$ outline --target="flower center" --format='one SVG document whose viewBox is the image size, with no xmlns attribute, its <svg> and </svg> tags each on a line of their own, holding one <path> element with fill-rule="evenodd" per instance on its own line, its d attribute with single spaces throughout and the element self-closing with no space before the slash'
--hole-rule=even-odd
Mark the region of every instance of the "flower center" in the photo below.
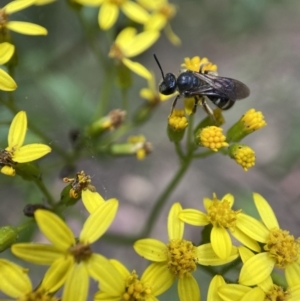
<svg viewBox="0 0 300 301">
<path fill-rule="evenodd" d="M 273 285 L 272 289 L 267 292 L 265 296 L 265 301 L 288 301 L 290 296 L 290 295 L 288 292 L 284 291 L 282 287 L 275 285 Z"/>
<path fill-rule="evenodd" d="M 123 295 L 123 300 L 126 301 L 142 301 L 148 299 L 152 292 L 151 288 L 146 284 L 142 282 L 138 279 L 138 275 L 136 273 L 134 269 L 130 275 L 129 275 L 125 281 L 125 285 L 126 289 L 125 293 Z"/>
<path fill-rule="evenodd" d="M 232 230 L 234 230 L 236 223 L 237 216 L 241 211 L 242 210 L 234 211 L 231 209 L 231 205 L 226 199 L 222 201 L 219 201 L 214 195 L 212 204 L 208 209 L 208 219 L 213 226 L 218 227 L 223 227 L 228 228 Z"/>
<path fill-rule="evenodd" d="M 90 184 L 91 182 L 91 178 L 89 175 L 85 175 L 84 171 L 82 171 L 77 173 L 75 178 L 65 178 L 62 180 L 66 183 L 71 183 L 70 196 L 72 198 L 77 198 L 79 194 L 83 190 L 88 189 L 93 192 L 96 192 L 95 187 Z"/>
<path fill-rule="evenodd" d="M 89 259 L 92 254 L 92 252 L 91 248 L 89 244 L 84 244 L 80 242 L 77 243 L 77 244 L 69 248 L 69 251 L 72 255 L 77 263 L 84 261 L 88 259 Z"/>
<path fill-rule="evenodd" d="M 167 244 L 168 268 L 173 274 L 179 278 L 190 275 L 190 273 L 196 270 L 196 264 L 198 260 L 196 253 L 196 248 L 190 241 L 182 240 L 171 240 L 169 244 Z"/>
<path fill-rule="evenodd" d="M 6 14 L 4 9 L 0 9 L 0 29 L 5 28 L 6 24 L 8 20 L 8 15 Z"/>
<path fill-rule="evenodd" d="M 157 11 L 161 14 L 164 15 L 167 20 L 168 20 L 174 17 L 174 16 L 176 12 L 175 6 L 170 4 L 166 4 L 162 6 L 161 6 L 159 10 Z"/>
<path fill-rule="evenodd" d="M 38 289 L 38 290 L 28 293 L 25 295 L 18 298 L 17 301 L 58 301 L 59 299 L 52 296 L 48 294 L 47 293 L 47 292 L 42 289 Z"/>
<path fill-rule="evenodd" d="M 276 267 L 281 268 L 285 268 L 289 264 L 297 261 L 300 250 L 300 239 L 295 240 L 294 236 L 289 234 L 289 231 L 288 231 L 275 228 L 270 230 L 270 234 L 265 246 L 264 245 L 264 250 L 268 252 L 270 256 L 276 260 Z"/>
<path fill-rule="evenodd" d="M 123 52 L 121 48 L 115 43 L 111 46 L 108 56 L 112 58 L 116 58 L 116 59 L 121 61 L 124 57 L 125 57 Z"/>
<path fill-rule="evenodd" d="M 0 166 L 5 166 L 3 165 L 11 166 L 15 166 L 16 164 L 17 163 L 12 160 L 13 153 L 12 151 L 8 151 L 3 149 L 0 149 Z"/>
</svg>

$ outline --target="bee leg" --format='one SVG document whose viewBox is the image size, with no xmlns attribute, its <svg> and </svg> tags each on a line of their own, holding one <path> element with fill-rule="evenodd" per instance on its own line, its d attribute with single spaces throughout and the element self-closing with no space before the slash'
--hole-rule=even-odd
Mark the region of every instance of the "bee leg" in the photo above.
<svg viewBox="0 0 300 301">
<path fill-rule="evenodd" d="M 206 97 L 202 97 L 200 101 L 201 101 L 201 104 L 204 110 L 207 114 L 208 115 L 210 116 L 212 120 L 216 123 L 216 119 L 215 119 L 213 111 L 209 106 L 205 98 Z"/>
<path fill-rule="evenodd" d="M 179 99 L 180 95 L 177 95 L 172 104 L 171 109 L 169 116 L 169 118 L 172 114 L 174 110 L 178 99 Z"/>
<path fill-rule="evenodd" d="M 198 102 L 199 104 L 200 98 L 197 96 L 195 96 L 194 99 L 195 103 L 194 101 L 194 106 L 192 110 L 192 114 L 195 114 L 197 110 Z"/>
</svg>

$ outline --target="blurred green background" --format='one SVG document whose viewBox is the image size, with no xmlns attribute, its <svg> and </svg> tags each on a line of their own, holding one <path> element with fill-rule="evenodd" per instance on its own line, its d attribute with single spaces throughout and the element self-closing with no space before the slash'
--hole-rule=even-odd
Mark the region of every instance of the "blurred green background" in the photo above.
<svg viewBox="0 0 300 301">
<path fill-rule="evenodd" d="M 177 73 L 184 58 L 195 56 L 206 57 L 218 66 L 219 75 L 237 79 L 247 84 L 251 91 L 250 97 L 237 103 L 232 109 L 224 113 L 226 121 L 225 129 L 232 125 L 247 110 L 251 108 L 262 111 L 268 126 L 242 141 L 256 151 L 256 165 L 246 172 L 232 160 L 219 154 L 194 162 L 160 214 L 151 236 L 166 241 L 167 237 L 166 219 L 171 204 L 178 201 L 185 207 L 203 208 L 202 197 L 211 197 L 214 191 L 220 197 L 227 193 L 235 195 L 235 208 L 242 208 L 247 214 L 256 214 L 251 195 L 254 191 L 260 193 L 269 201 L 277 215 L 281 227 L 299 237 L 300 154 L 300 83 L 300 2 L 295 0 L 287 1 L 271 1 L 251 0 L 229 1 L 204 0 L 200 1 L 174 1 L 178 6 L 177 16 L 171 22 L 173 30 L 182 40 L 182 47 L 174 47 L 163 34 L 155 46 L 133 60 L 138 61 L 154 72 L 158 82 L 161 76 L 152 54 L 157 54 L 165 72 Z M 85 30 L 78 16 L 64 0 L 46 6 L 32 7 L 13 15 L 12 19 L 36 23 L 46 27 L 50 33 L 45 37 L 35 37 L 13 34 L 18 56 L 15 78 L 19 88 L 14 92 L 18 108 L 27 112 L 28 120 L 48 135 L 50 147 L 52 141 L 70 150 L 69 132 L 73 129 L 82 129 L 92 121 L 103 87 L 107 85 L 105 72 L 91 49 L 89 36 L 93 38 L 93 43 L 106 55 L 117 31 L 115 28 L 107 32 L 100 31 L 97 21 L 98 8 L 83 8 L 81 14 L 86 26 Z M 110 229 L 110 233 L 137 234 L 142 227 L 151 208 L 178 168 L 178 161 L 173 144 L 169 142 L 166 133 L 167 118 L 171 104 L 171 100 L 158 107 L 150 120 L 129 134 L 144 134 L 153 145 L 155 151 L 143 161 L 139 162 L 134 157 L 114 158 L 88 150 L 88 157 L 78 162 L 76 171 L 83 170 L 93 177 L 93 183 L 104 198 L 117 197 L 121 203 L 116 219 Z M 44 203 L 43 197 L 32 183 L 25 183 L 19 177 L 11 178 L 1 175 L 1 225 L 14 224 L 23 219 L 22 210 L 27 202 Z M 130 270 L 135 268 L 140 275 L 147 263 L 133 252 L 133 247 L 105 241 L 105 237 L 98 242 L 100 253 L 123 261 Z M 53 151 L 51 155 L 39 161 L 47 186 L 58 200 L 64 184 L 60 177 L 63 166 L 62 159 Z M 130 108 L 128 118 L 144 102 L 139 95 L 139 90 L 147 86 L 147 81 L 133 74 L 133 87 L 129 90 Z M 71 226 L 77 234 L 87 214 L 79 203 L 66 215 Z M 4 107 L 0 110 L 0 120 L 4 122 L 0 130 L 1 144 L 4 149 L 7 144 L 7 131 L 13 115 Z M 110 82 L 114 88 L 108 97 L 109 105 L 106 113 L 121 106 L 121 94 L 114 82 Z M 210 277 L 200 266 L 197 273 L 204 301 Z M 201 229 L 187 226 L 185 238 L 198 242 Z M 165 293 L 159 300 L 178 300 L 175 285 L 173 291 Z M 38 142 L 40 138 L 29 131 L 25 142 Z M 200 121 L 206 114 L 199 108 L 195 120 Z M 125 18 L 121 17 L 117 25 L 118 30 L 127 23 Z M 8 250 L 2 256 L 11 258 Z M 38 233 L 34 240 L 41 239 Z M 182 106 L 182 101 L 178 101 L 178 107 Z M 127 135 L 119 140 L 126 141 Z M 114 62 L 107 58 L 109 65 Z M 6 97 L 2 91 L 0 97 Z"/>
</svg>

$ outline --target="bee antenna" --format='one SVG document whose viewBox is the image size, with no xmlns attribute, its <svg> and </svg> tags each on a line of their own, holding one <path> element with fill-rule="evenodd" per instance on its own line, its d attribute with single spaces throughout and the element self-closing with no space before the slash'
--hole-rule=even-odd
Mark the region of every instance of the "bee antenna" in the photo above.
<svg viewBox="0 0 300 301">
<path fill-rule="evenodd" d="M 162 75 L 163 79 L 165 79 L 165 77 L 161 66 L 155 54 L 153 54 L 154 57 L 158 65 Z"/>
</svg>

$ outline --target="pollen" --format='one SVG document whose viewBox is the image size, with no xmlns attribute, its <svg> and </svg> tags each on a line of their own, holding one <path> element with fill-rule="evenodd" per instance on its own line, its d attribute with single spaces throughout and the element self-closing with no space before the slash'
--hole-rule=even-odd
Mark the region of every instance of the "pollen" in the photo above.
<svg viewBox="0 0 300 301">
<path fill-rule="evenodd" d="M 231 203 L 225 199 L 221 201 L 217 199 L 216 195 L 214 193 L 211 206 L 208 208 L 207 213 L 208 219 L 211 224 L 216 227 L 222 227 L 227 228 L 233 231 L 236 225 L 237 215 L 242 211 L 240 210 L 235 211 L 231 209 Z"/>
<path fill-rule="evenodd" d="M 41 289 L 37 289 L 36 291 L 33 291 L 23 296 L 21 296 L 16 300 L 21 301 L 59 301 L 60 299 L 54 297 L 48 294 L 45 290 Z"/>
<path fill-rule="evenodd" d="M 203 128 L 200 133 L 198 137 L 197 138 L 201 141 L 199 141 L 202 146 L 209 148 L 213 151 L 217 152 L 220 148 L 229 146 L 228 145 L 228 143 L 224 140 L 226 140 L 226 136 L 222 134 L 223 129 L 219 127 L 213 126 L 208 126 L 210 127 Z"/>
<path fill-rule="evenodd" d="M 288 301 L 290 297 L 290 294 L 281 287 L 276 285 L 273 285 L 272 289 L 270 289 L 265 295 L 265 299 L 263 300 L 274 301 Z"/>
<path fill-rule="evenodd" d="M 294 236 L 289 234 L 289 231 L 288 231 L 275 228 L 270 231 L 269 237 L 263 249 L 268 252 L 270 256 L 276 260 L 276 264 L 275 265 L 279 268 L 284 268 L 288 265 L 292 263 L 297 261 L 299 257 L 300 247 L 300 240 L 299 238 L 295 240 Z"/>
<path fill-rule="evenodd" d="M 192 272 L 196 270 L 198 259 L 196 253 L 196 248 L 190 241 L 182 240 L 171 240 L 169 244 L 167 244 L 168 269 L 177 277 L 180 278 L 187 276 L 189 276 Z"/>
<path fill-rule="evenodd" d="M 135 270 L 126 278 L 125 283 L 125 292 L 123 295 L 123 300 L 126 301 L 143 301 L 147 299 L 148 299 L 152 292 L 151 287 L 145 283 L 139 280 Z"/>
<path fill-rule="evenodd" d="M 75 178 L 65 178 L 62 180 L 66 183 L 71 183 L 70 196 L 72 198 L 77 198 L 79 194 L 80 194 L 82 190 L 88 189 L 93 192 L 95 192 L 96 191 L 94 186 L 92 185 L 91 184 L 91 178 L 89 175 L 85 175 L 84 171 L 82 171 L 77 173 Z"/>
<path fill-rule="evenodd" d="M 237 163 L 242 166 L 245 171 L 248 171 L 248 169 L 255 165 L 255 152 L 249 147 L 245 145 L 236 145 L 230 150 L 231 154 L 231 157 L 234 158 Z"/>
<path fill-rule="evenodd" d="M 184 110 L 178 110 L 174 109 L 171 115 L 169 116 L 168 121 L 169 126 L 172 127 L 173 130 L 177 131 L 181 131 L 185 129 L 188 125 L 188 122 L 186 117 L 185 116 Z"/>
<path fill-rule="evenodd" d="M 111 58 L 114 58 L 121 61 L 125 56 L 121 48 L 115 43 L 111 46 L 108 56 Z"/>
<path fill-rule="evenodd" d="M 251 132 L 260 129 L 265 126 L 267 125 L 263 115 L 262 112 L 258 111 L 255 111 L 255 109 L 250 109 L 242 116 L 241 121 L 244 125 L 246 129 L 246 131 Z"/>
</svg>

